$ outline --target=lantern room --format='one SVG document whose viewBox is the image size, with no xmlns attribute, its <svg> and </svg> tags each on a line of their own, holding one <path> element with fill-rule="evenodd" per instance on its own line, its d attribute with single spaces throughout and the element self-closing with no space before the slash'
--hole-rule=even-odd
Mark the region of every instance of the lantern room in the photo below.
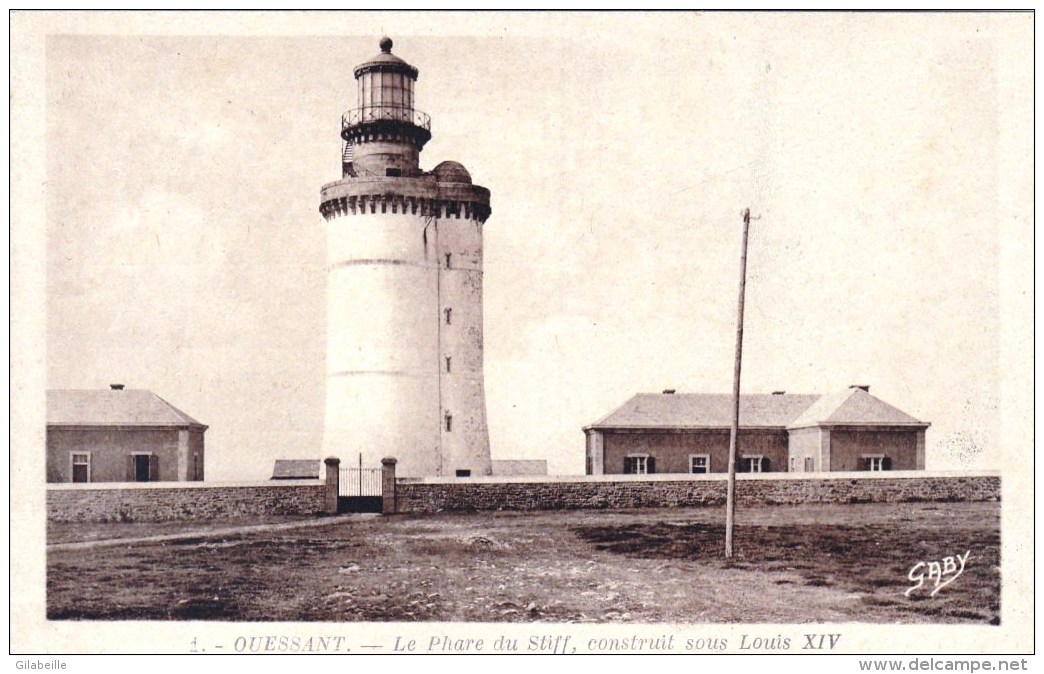
<svg viewBox="0 0 1044 674">
<path fill-rule="evenodd" d="M 380 53 L 355 68 L 354 72 L 357 83 L 357 107 L 343 113 L 341 138 L 345 141 L 342 164 L 344 177 L 357 176 L 407 177 L 419 175 L 419 152 L 430 137 L 430 118 L 424 113 L 414 109 L 414 91 L 418 70 L 390 52 L 393 45 L 391 38 L 385 37 L 380 40 Z"/>
</svg>

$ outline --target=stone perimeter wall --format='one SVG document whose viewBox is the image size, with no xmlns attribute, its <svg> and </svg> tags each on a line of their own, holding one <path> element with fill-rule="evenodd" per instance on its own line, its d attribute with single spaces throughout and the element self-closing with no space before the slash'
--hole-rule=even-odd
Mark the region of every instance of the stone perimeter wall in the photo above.
<svg viewBox="0 0 1044 674">
<path fill-rule="evenodd" d="M 696 477 L 659 475 L 654 477 L 590 477 L 501 480 L 497 481 L 443 478 L 419 480 L 399 479 L 395 483 L 394 508 L 397 513 L 431 513 L 441 511 L 590 509 L 618 509 L 725 505 L 727 483 L 725 476 Z M 1000 499 L 1000 476 L 994 473 L 930 475 L 920 471 L 895 472 L 885 477 L 863 473 L 839 473 L 814 476 L 737 476 L 738 505 L 773 505 L 926 502 L 995 501 Z"/>
<path fill-rule="evenodd" d="M 328 513 L 327 483 L 319 480 L 289 480 L 287 481 L 225 484 L 183 483 L 48 485 L 46 503 L 48 520 L 58 522 L 150 522 L 176 520 L 228 518 L 262 515 L 315 515 Z"/>
<path fill-rule="evenodd" d="M 384 514 L 450 511 L 660 508 L 664 507 L 721 506 L 725 501 L 727 481 L 725 475 L 689 476 L 685 475 L 445 478 L 394 479 L 394 463 L 384 465 Z M 149 522 L 175 520 L 232 518 L 240 516 L 335 514 L 337 509 L 337 461 L 328 459 L 327 481 L 309 480 L 224 484 L 184 483 L 49 485 L 47 489 L 47 515 L 51 522 Z M 955 474 L 893 471 L 888 473 L 774 474 L 737 476 L 737 492 L 739 505 L 767 505 L 991 501 L 1001 500 L 1001 479 L 997 472 Z"/>
</svg>

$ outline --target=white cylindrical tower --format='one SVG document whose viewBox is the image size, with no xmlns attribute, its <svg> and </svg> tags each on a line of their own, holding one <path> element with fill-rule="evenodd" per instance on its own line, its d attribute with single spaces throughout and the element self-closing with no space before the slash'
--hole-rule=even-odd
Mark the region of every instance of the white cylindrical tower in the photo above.
<svg viewBox="0 0 1044 674">
<path fill-rule="evenodd" d="M 473 184 L 466 168 L 455 162 L 443 162 L 430 172 L 420 171 L 419 154 L 431 136 L 429 117 L 412 106 L 418 70 L 391 53 L 392 40 L 381 39 L 381 53 L 355 68 L 359 105 L 342 116 L 342 179 L 322 187 L 320 211 L 326 222 L 328 274 L 327 377 L 324 453 L 350 463 L 361 453 L 365 466 L 378 467 L 382 457 L 395 456 L 399 476 L 490 475 L 491 465 L 483 386 L 482 272 L 482 227 L 490 213 L 489 190 Z"/>
</svg>

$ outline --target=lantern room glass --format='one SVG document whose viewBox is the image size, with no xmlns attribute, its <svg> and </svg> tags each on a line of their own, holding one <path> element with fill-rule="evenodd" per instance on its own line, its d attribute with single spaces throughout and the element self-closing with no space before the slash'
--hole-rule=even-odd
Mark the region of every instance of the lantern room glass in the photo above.
<svg viewBox="0 0 1044 674">
<path fill-rule="evenodd" d="M 413 79 L 404 73 L 392 72 L 370 71 L 359 76 L 358 89 L 359 107 L 363 109 L 363 118 L 377 119 L 384 118 L 407 119 L 413 108 Z"/>
</svg>

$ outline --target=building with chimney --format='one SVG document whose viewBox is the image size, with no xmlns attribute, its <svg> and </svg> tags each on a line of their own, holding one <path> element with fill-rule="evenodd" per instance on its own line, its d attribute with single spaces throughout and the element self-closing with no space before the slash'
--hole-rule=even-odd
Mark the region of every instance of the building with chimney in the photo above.
<svg viewBox="0 0 1044 674">
<path fill-rule="evenodd" d="M 106 482 L 200 481 L 204 479 L 204 435 L 207 427 L 148 390 L 126 390 L 122 384 L 112 384 L 109 390 L 48 390 L 46 404 L 46 482 L 70 482 L 83 483 Z"/>
<path fill-rule="evenodd" d="M 444 160 L 428 172 L 421 168 L 420 153 L 431 137 L 431 118 L 414 107 L 418 70 L 392 53 L 392 39 L 380 40 L 380 53 L 355 67 L 356 105 L 342 115 L 342 178 L 321 187 L 320 208 L 327 234 L 327 321 L 326 396 L 323 454 L 353 461 L 361 455 L 364 466 L 379 467 L 382 457 L 396 457 L 399 477 L 490 475 L 492 469 L 483 385 L 483 227 L 490 214 L 490 192 L 474 183 L 468 171 L 459 163 Z"/>
<path fill-rule="evenodd" d="M 741 394 L 736 468 L 738 472 L 802 472 L 920 470 L 925 469 L 925 436 L 929 423 L 917 419 L 870 394 L 868 386 L 858 385 L 833 394 Z M 679 394 L 669 389 L 660 394 L 638 394 L 597 422 L 583 429 L 586 437 L 586 474 L 727 473 L 733 406 L 732 394 Z"/>
</svg>

